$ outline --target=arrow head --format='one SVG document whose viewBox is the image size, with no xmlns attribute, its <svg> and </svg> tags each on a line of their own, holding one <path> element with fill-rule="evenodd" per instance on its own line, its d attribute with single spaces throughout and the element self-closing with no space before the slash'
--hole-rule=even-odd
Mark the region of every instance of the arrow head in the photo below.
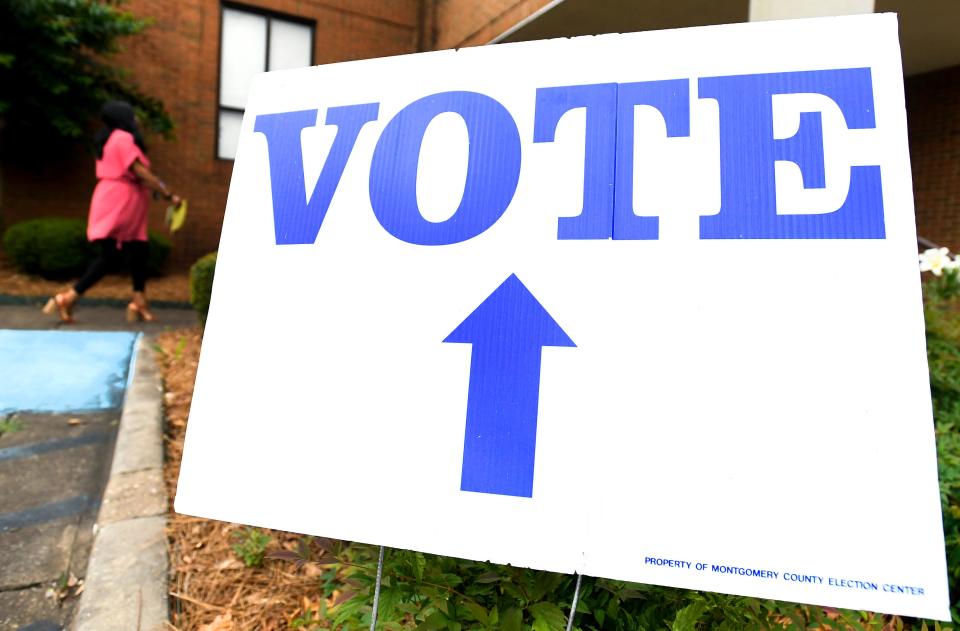
<svg viewBox="0 0 960 631">
<path fill-rule="evenodd" d="M 484 342 L 493 342 L 515 348 L 551 346 L 572 347 L 577 346 L 516 276 L 512 274 L 485 300 L 445 339 L 444 343 L 463 343 L 474 344 Z"/>
</svg>

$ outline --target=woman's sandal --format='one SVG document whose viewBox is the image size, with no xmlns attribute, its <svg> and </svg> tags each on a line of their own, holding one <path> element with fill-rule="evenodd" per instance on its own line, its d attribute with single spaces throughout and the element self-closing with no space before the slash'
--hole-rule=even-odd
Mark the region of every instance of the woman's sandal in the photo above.
<svg viewBox="0 0 960 631">
<path fill-rule="evenodd" d="M 126 314 L 127 322 L 131 323 L 140 321 L 149 322 L 153 322 L 155 317 L 146 305 L 139 305 L 134 302 L 130 302 L 127 306 Z"/>
<path fill-rule="evenodd" d="M 64 293 L 58 293 L 49 299 L 42 309 L 42 312 L 47 315 L 53 315 L 56 313 L 62 323 L 74 323 L 75 321 L 72 315 L 72 303 L 68 302 Z"/>
</svg>

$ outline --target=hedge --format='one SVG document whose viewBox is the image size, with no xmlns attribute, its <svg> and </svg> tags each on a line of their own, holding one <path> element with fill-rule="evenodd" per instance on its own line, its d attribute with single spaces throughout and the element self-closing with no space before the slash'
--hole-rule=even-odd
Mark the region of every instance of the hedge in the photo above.
<svg viewBox="0 0 960 631">
<path fill-rule="evenodd" d="M 209 307 L 216 264 L 217 252 L 212 252 L 198 259 L 190 269 L 190 302 L 197 312 L 201 325 L 205 327 Z"/>
<path fill-rule="evenodd" d="M 3 235 L 3 248 L 8 257 L 20 271 L 53 279 L 62 279 L 75 277 L 82 273 L 97 254 L 97 248 L 86 239 L 86 223 L 81 220 L 55 217 L 49 217 L 24 221 L 10 226 Z M 146 271 L 152 276 L 159 275 L 171 249 L 171 242 L 162 235 L 150 231 L 148 235 L 149 249 Z"/>
</svg>

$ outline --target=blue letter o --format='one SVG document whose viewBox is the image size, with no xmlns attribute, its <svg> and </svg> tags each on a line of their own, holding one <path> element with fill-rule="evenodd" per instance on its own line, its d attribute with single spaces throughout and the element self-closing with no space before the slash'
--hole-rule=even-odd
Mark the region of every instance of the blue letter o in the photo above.
<svg viewBox="0 0 960 631">
<path fill-rule="evenodd" d="M 448 245 L 468 240 L 484 232 L 502 216 L 512 199 L 518 183 L 521 159 L 520 137 L 515 122 L 504 106 L 488 96 L 476 92 L 452 91 L 430 95 L 413 102 L 400 111 L 386 126 L 378 142 L 372 157 L 369 188 L 372 208 L 382 227 L 393 236 L 406 242 L 419 245 Z M 450 111 L 461 116 L 466 124 L 469 145 L 467 174 L 462 199 L 455 213 L 445 221 L 433 222 L 424 218 L 417 205 L 416 184 L 420 151 L 426 129 L 436 116 Z"/>
</svg>

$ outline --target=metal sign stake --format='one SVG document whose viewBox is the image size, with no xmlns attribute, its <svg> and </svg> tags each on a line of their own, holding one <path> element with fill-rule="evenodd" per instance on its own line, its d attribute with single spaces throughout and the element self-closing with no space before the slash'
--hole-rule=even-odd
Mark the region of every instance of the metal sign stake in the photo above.
<svg viewBox="0 0 960 631">
<path fill-rule="evenodd" d="M 582 575 L 578 573 L 575 587 L 575 591 L 571 605 L 570 611 L 566 628 L 566 631 L 572 631 L 574 618 L 575 618 L 576 610 L 578 602 L 580 589 L 581 587 Z"/>
<path fill-rule="evenodd" d="M 380 546 L 378 564 L 376 576 L 375 588 L 371 621 L 370 627 L 370 631 L 374 631 L 377 621 L 378 607 L 382 578 L 382 573 L 384 561 L 384 546 Z"/>
</svg>

